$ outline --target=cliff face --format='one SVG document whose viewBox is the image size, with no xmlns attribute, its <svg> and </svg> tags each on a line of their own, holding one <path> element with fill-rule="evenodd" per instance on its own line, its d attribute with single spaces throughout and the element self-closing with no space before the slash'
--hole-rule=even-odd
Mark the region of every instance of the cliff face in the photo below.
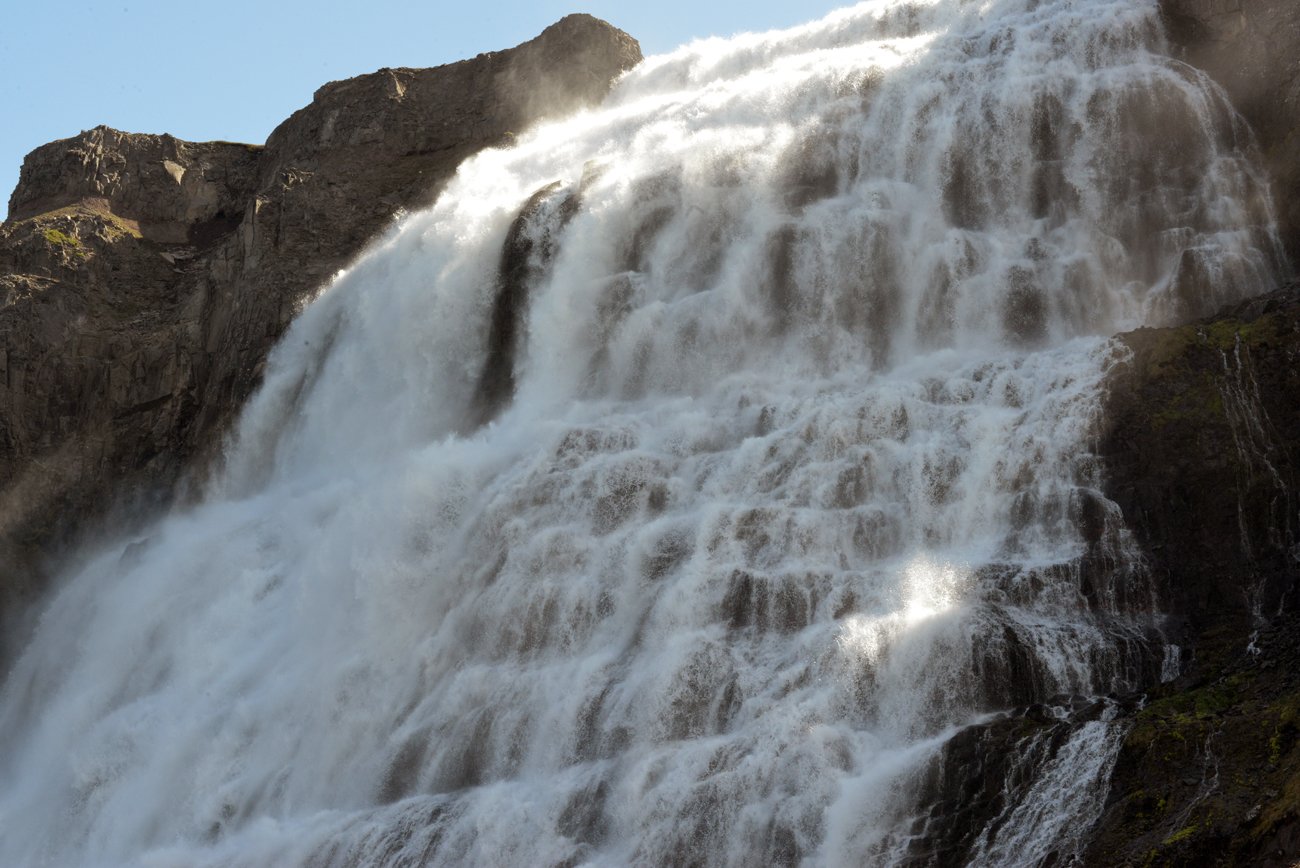
<svg viewBox="0 0 1300 868">
<path fill-rule="evenodd" d="M 305 302 L 402 211 L 430 204 L 462 160 L 484 147 L 509 145 L 515 133 L 544 118 L 557 117 L 599 102 L 619 75 L 642 59 L 636 40 L 591 16 L 574 14 L 517 48 L 431 69 L 390 69 L 321 87 L 311 103 L 278 126 L 264 147 L 220 142 L 199 144 L 100 127 L 38 148 L 26 158 L 0 236 L 0 561 L 7 607 L 40 589 L 42 560 L 113 507 L 159 506 L 178 494 L 214 457 L 229 420 L 259 381 L 266 354 Z"/>
<path fill-rule="evenodd" d="M 1192 636 L 1221 625 L 1249 626 L 1278 612 L 1300 576 L 1300 501 L 1296 489 L 1300 441 L 1300 369 L 1300 284 L 1293 284 L 1224 312 L 1219 319 L 1171 329 L 1142 329 L 1119 336 L 1133 354 L 1114 379 L 1107 409 L 1111 425 L 1101 449 L 1109 467 L 1110 497 L 1121 507 L 1128 527 L 1141 542 L 1150 568 L 1162 589 L 1164 608 L 1183 619 L 1176 627 Z"/>
<path fill-rule="evenodd" d="M 1179 58 L 1207 73 L 1224 88 L 1233 104 L 1255 131 L 1265 167 L 1271 178 L 1281 234 L 1292 261 L 1300 261 L 1300 18 L 1293 0 L 1161 0 L 1162 17 Z"/>
<path fill-rule="evenodd" d="M 1120 336 L 1133 354 L 1113 379 L 1107 410 L 1109 426 L 1100 446 L 1110 483 L 1107 495 L 1120 505 L 1161 593 L 1161 609 L 1173 615 L 1168 631 L 1183 647 L 1182 676 L 1163 684 L 1151 684 L 1139 706 L 1128 708 L 1127 734 L 1087 861 L 1099 866 L 1293 865 L 1300 854 L 1300 637 L 1296 608 L 1300 579 L 1300 496 L 1296 489 L 1300 433 L 1300 282 L 1222 312 L 1218 318 L 1173 329 L 1143 329 Z"/>
<path fill-rule="evenodd" d="M 0 567 L 6 609 L 41 589 L 43 559 L 111 509 L 163 506 L 212 460 L 229 421 L 258 382 L 266 354 L 305 302 L 400 212 L 430 203 L 462 160 L 483 147 L 504 146 L 529 124 L 595 103 L 641 55 L 634 39 L 589 16 L 570 16 L 520 47 L 433 69 L 395 69 L 327 85 L 259 146 L 120 133 L 103 127 L 37 149 L 26 160 L 0 235 Z M 1300 400 L 1300 287 L 1292 285 L 1200 323 L 1121 335 L 1133 355 L 1112 382 L 1099 454 L 1106 464 L 1107 497 L 1119 505 L 1158 586 L 1171 635 L 1184 647 L 1182 677 L 1119 703 L 1130 728 L 1087 859 L 1097 865 L 1292 864 L 1300 854 L 1300 654 L 1293 611 L 1300 574 Z M 1256 132 L 1288 250 L 1300 256 L 1300 19 L 1291 0 L 1162 0 L 1165 19 L 1181 58 L 1215 77 Z M 961 735 L 933 781 L 935 821 L 955 831 L 931 838 L 915 864 L 953 864 L 968 854 L 972 837 L 1079 726 L 1103 710 L 1063 696 L 1057 713 L 1039 705 Z"/>
<path fill-rule="evenodd" d="M 1032 797 L 1035 777 L 1087 723 L 1114 714 L 1123 742 L 1106 786 L 1103 810 L 1096 826 L 1082 836 L 1080 854 L 1062 854 L 1045 864 L 1079 864 L 1107 868 L 1206 868 L 1210 866 L 1292 867 L 1300 857 L 1300 611 L 1300 501 L 1296 489 L 1300 428 L 1300 283 L 1294 283 L 1200 322 L 1176 328 L 1140 329 L 1117 337 L 1130 353 L 1110 377 L 1097 453 L 1104 465 L 1105 495 L 1118 505 L 1141 553 L 1143 581 L 1154 580 L 1157 611 L 1168 614 L 1164 638 L 1180 646 L 1177 678 L 1158 661 L 1135 694 L 1093 701 L 1080 696 L 1056 696 L 964 731 L 946 745 L 923 787 L 923 803 L 931 806 L 910 846 L 906 864 L 916 868 L 967 864 L 984 831 L 1006 821 L 1012 809 Z"/>
</svg>

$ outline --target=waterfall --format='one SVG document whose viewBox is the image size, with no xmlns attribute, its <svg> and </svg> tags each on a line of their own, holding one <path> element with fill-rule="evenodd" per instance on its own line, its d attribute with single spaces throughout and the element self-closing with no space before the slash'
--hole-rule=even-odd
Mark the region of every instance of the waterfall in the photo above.
<svg viewBox="0 0 1300 868">
<path fill-rule="evenodd" d="M 881 866 L 908 863 L 935 763 L 963 728 L 1062 694 L 1096 698 L 1158 682 L 1169 670 L 1156 599 L 1092 456 L 1106 374 L 1124 355 L 1110 334 L 1202 315 L 1269 284 L 1280 267 L 1268 196 L 1247 131 L 1207 78 L 1166 56 L 1155 0 L 928 0 L 865 3 L 791 31 L 698 42 L 634 68 L 601 107 L 469 160 L 432 209 L 407 216 L 306 308 L 277 347 L 205 501 L 100 554 L 64 581 L 0 696 L 0 863 L 12 866 Z M 1093 819 L 1123 731 L 1109 718 L 1087 723 L 1038 759 L 1028 799 L 968 855 L 973 864 L 1035 863 Z"/>
</svg>

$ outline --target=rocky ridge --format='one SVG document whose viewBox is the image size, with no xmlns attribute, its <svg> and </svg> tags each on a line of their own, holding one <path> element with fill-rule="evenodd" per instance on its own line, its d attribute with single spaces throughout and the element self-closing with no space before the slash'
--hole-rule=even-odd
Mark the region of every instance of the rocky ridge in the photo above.
<svg viewBox="0 0 1300 868">
<path fill-rule="evenodd" d="M 0 581 L 4 594 L 2 624 L 42 587 L 49 557 L 112 513 L 140 516 L 182 495 L 210 464 L 233 415 L 258 383 L 267 353 L 306 301 L 403 211 L 430 205 L 463 159 L 485 147 L 507 147 L 529 125 L 599 103 L 617 77 L 642 59 L 632 37 L 589 15 L 571 15 L 516 48 L 429 69 L 389 69 L 324 86 L 260 146 L 221 142 L 203 143 L 98 128 L 38 148 L 26 158 L 0 234 Z"/>
</svg>

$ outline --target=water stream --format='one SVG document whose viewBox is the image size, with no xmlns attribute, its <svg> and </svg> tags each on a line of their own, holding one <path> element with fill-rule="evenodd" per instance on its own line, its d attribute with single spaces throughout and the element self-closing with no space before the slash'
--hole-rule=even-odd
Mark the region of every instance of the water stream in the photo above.
<svg viewBox="0 0 1300 868">
<path fill-rule="evenodd" d="M 1092 456 L 1106 372 L 1123 357 L 1109 334 L 1202 314 L 1268 285 L 1280 267 L 1266 185 L 1251 160 L 1250 135 L 1206 78 L 1167 57 L 1154 0 L 938 0 L 867 3 L 791 31 L 696 43 L 629 72 L 602 107 L 470 160 L 432 210 L 410 215 L 308 306 L 278 347 L 232 441 L 227 467 L 203 503 L 102 554 L 64 584 L 0 695 L 0 863 L 12 866 L 885 866 L 906 860 L 924 777 L 962 726 L 1060 694 L 1099 696 L 1157 682 L 1169 667 L 1155 602 Z M 1022 810 L 969 856 L 973 865 L 1035 864 L 1094 819 L 1119 739 L 1115 723 L 1086 723 L 1046 761 Z"/>
</svg>

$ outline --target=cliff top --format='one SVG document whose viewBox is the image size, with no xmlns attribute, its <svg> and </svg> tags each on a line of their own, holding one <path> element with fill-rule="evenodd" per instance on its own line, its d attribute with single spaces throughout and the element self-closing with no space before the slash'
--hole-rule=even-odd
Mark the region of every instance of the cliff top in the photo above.
<svg viewBox="0 0 1300 868">
<path fill-rule="evenodd" d="M 642 59 L 639 43 L 628 34 L 589 14 L 571 14 L 545 29 L 539 36 L 512 48 L 429 68 L 391 68 L 322 85 L 309 104 L 276 127 L 263 146 L 221 141 L 194 143 L 163 135 L 125 133 L 103 125 L 38 147 L 25 157 L 18 182 L 9 199 L 7 222 L 25 219 L 90 198 L 106 199 L 120 216 L 153 223 L 186 224 L 235 210 L 235 202 L 195 204 L 195 197 L 210 199 L 219 192 L 196 189 L 204 183 L 215 185 L 238 201 L 272 179 L 285 165 L 301 163 L 342 148 L 378 144 L 422 154 L 471 137 L 482 140 L 503 121 L 521 128 L 541 116 L 557 117 L 599 101 L 612 86 L 611 72 L 626 71 Z M 467 109 L 474 114 L 474 126 L 447 127 L 446 117 L 466 114 Z M 185 173 L 190 165 L 202 166 L 202 175 Z"/>
</svg>

